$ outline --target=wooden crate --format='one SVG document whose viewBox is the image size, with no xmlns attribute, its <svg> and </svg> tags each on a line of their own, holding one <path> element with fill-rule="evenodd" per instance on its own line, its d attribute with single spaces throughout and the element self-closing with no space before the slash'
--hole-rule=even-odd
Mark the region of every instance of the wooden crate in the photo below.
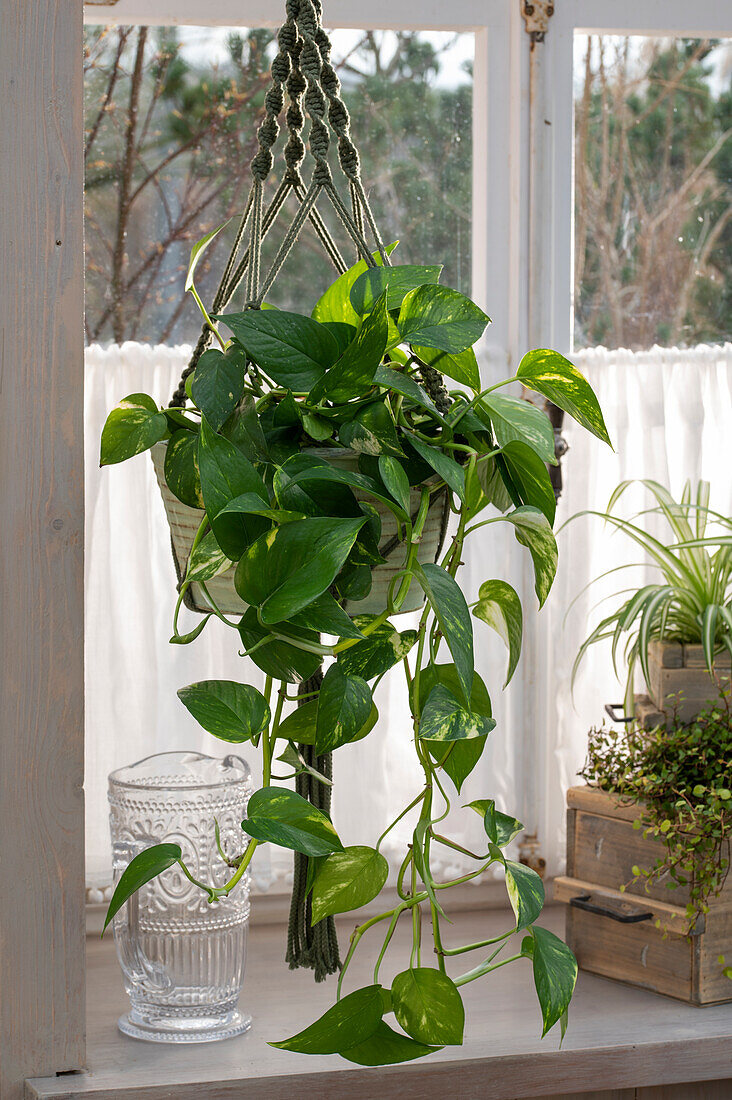
<svg viewBox="0 0 732 1100">
<path fill-rule="evenodd" d="M 719 684 L 710 677 L 706 667 L 702 646 L 652 641 L 649 647 L 649 665 L 650 681 L 648 685 L 649 693 L 656 706 L 670 716 L 675 711 L 679 721 L 688 722 L 701 710 L 718 700 L 720 687 L 730 687 L 730 654 L 725 652 L 718 655 L 715 666 Z"/>
<path fill-rule="evenodd" d="M 633 885 L 632 866 L 651 867 L 664 849 L 660 841 L 644 838 L 642 831 L 632 828 L 639 811 L 635 805 L 624 805 L 598 788 L 580 787 L 568 791 L 567 874 L 554 880 L 554 899 L 567 903 L 567 941 L 583 969 L 699 1005 L 732 1001 L 732 981 L 725 977 L 717 958 L 722 955 L 732 964 L 732 875 L 710 903 L 709 913 L 691 920 L 686 916 L 689 888 L 670 889 L 662 878 L 646 888 L 644 880 Z"/>
</svg>

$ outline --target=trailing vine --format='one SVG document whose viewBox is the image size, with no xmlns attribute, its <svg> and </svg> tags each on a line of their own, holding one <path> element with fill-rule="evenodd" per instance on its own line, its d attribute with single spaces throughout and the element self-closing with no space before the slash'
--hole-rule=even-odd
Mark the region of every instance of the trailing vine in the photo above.
<svg viewBox="0 0 732 1100">
<path fill-rule="evenodd" d="M 539 606 L 549 595 L 558 560 L 552 525 L 556 505 L 546 464 L 555 462 L 553 430 L 547 416 L 532 404 L 498 392 L 515 381 L 551 400 L 599 438 L 608 441 L 602 414 L 588 382 L 562 355 L 544 349 L 528 352 L 511 378 L 483 387 L 473 346 L 490 320 L 469 298 L 439 284 L 440 266 L 353 266 L 323 293 L 310 317 L 269 308 L 209 316 L 195 293 L 192 274 L 204 243 L 195 249 L 188 283 L 219 346 L 203 353 L 185 386 L 191 403 L 185 410 L 160 408 L 147 394 L 132 394 L 110 413 L 102 436 L 101 463 L 116 463 L 164 442 L 166 483 L 181 502 L 199 510 L 200 522 L 180 586 L 171 642 L 189 645 L 215 616 L 231 630 L 237 649 L 266 675 L 263 692 L 245 682 L 210 680 L 180 688 L 180 701 L 209 733 L 228 742 L 249 742 L 261 755 L 262 785 L 249 800 L 242 852 L 233 860 L 220 853 L 233 872 L 223 886 L 196 881 L 175 844 L 155 845 L 133 858 L 118 882 L 106 917 L 109 924 L 132 894 L 176 862 L 213 904 L 238 886 L 262 842 L 274 843 L 306 856 L 312 925 L 375 901 L 390 871 L 380 848 L 397 823 L 410 816 L 411 839 L 397 873 L 397 902 L 357 924 L 339 972 L 335 1004 L 318 1020 L 276 1045 L 300 1053 L 334 1053 L 367 1066 L 404 1061 L 463 1040 L 462 987 L 510 963 L 527 960 L 532 968 L 545 1033 L 559 1022 L 564 1033 L 577 963 L 562 941 L 536 923 L 545 899 L 537 872 L 511 859 L 505 849 L 524 827 L 487 797 L 462 808 L 483 822 L 484 843 L 473 853 L 443 834 L 442 824 L 495 727 L 488 689 L 475 669 L 473 621 L 497 631 L 508 647 L 507 683 L 515 672 L 522 644 L 522 606 L 517 592 L 503 579 L 487 579 L 468 603 L 457 579 L 471 534 L 508 523 L 532 558 Z M 401 667 L 409 692 L 418 791 L 380 837 L 357 837 L 345 845 L 320 799 L 308 800 L 285 784 L 306 772 L 312 785 L 331 781 L 314 766 L 317 759 L 369 734 L 379 718 L 374 695 L 384 677 Z M 514 917 L 503 934 L 474 943 L 454 943 L 444 906 L 447 891 L 493 868 L 502 871 Z M 400 557 L 379 612 L 357 613 L 389 551 L 381 535 L 381 515 L 393 517 Z M 385 957 L 400 921 L 412 927 L 410 958 L 389 984 L 381 984 Z M 442 882 L 432 870 L 436 846 L 458 851 L 473 863 L 470 872 Z M 443 517 L 446 497 L 452 517 L 450 537 L 435 562 L 421 549 L 428 523 Z M 351 961 L 366 937 L 375 955 L 372 985 L 348 991 Z M 195 583 L 207 598 L 210 612 L 187 632 L 178 623 L 186 592 Z M 247 610 L 233 618 L 218 607 L 206 584 L 225 574 Z M 392 621 L 416 590 L 424 604 L 416 630 L 398 630 Z M 291 686 L 309 681 L 325 662 L 322 684 L 297 696 Z M 480 961 L 457 973 L 462 956 L 472 952 Z M 459 385 L 446 393 L 436 371 Z M 392 1013 L 401 1031 L 385 1022 Z"/>
</svg>

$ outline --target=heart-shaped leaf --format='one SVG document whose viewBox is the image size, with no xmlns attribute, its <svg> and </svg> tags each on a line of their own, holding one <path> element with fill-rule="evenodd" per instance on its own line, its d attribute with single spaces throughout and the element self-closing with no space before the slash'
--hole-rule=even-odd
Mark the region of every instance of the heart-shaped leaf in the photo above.
<svg viewBox="0 0 732 1100">
<path fill-rule="evenodd" d="M 402 508 L 406 516 L 410 515 L 410 486 L 409 479 L 402 465 L 397 459 L 386 454 L 381 454 L 378 460 L 379 474 L 385 486 L 394 499 Z"/>
<path fill-rule="evenodd" d="M 294 710 L 282 720 L 278 728 L 278 737 L 283 738 L 298 744 L 315 745 L 318 699 L 314 698 L 296 706 Z"/>
<path fill-rule="evenodd" d="M 495 727 L 495 720 L 472 712 L 464 707 L 446 687 L 439 683 L 434 686 L 425 703 L 421 713 L 419 729 L 419 735 L 421 739 L 437 742 L 448 742 L 487 736 Z"/>
<path fill-rule="evenodd" d="M 178 690 L 178 697 L 187 709 L 203 728 L 220 739 L 231 742 L 243 742 L 257 736 L 270 722 L 270 709 L 263 695 L 252 686 L 225 680 L 207 680 L 189 685 Z"/>
<path fill-rule="evenodd" d="M 470 346 L 463 351 L 452 355 L 436 348 L 413 346 L 412 351 L 424 363 L 435 368 L 445 375 L 477 392 L 481 389 L 480 373 L 475 353 Z"/>
<path fill-rule="evenodd" d="M 182 854 L 180 846 L 176 844 L 165 843 L 152 846 L 136 855 L 130 862 L 121 875 L 110 901 L 104 921 L 104 930 L 125 902 L 141 887 L 180 860 Z"/>
<path fill-rule="evenodd" d="M 319 693 L 316 726 L 316 753 L 321 755 L 349 742 L 361 729 L 370 715 L 372 704 L 371 692 L 365 680 L 360 677 L 347 675 L 340 664 L 334 663 L 327 671 Z"/>
<path fill-rule="evenodd" d="M 209 521 L 216 532 L 215 518 L 233 500 L 245 494 L 253 494 L 261 499 L 265 507 L 269 507 L 269 497 L 261 477 L 253 465 L 233 443 L 213 431 L 204 415 L 202 419 L 199 439 L 198 458 L 202 494 Z M 240 556 L 242 545 L 248 545 L 269 526 L 268 522 L 260 517 L 241 513 L 225 522 L 222 526 L 220 545 L 230 559 L 235 560 Z"/>
<path fill-rule="evenodd" d="M 326 916 L 355 910 L 366 904 L 378 895 L 385 883 L 388 875 L 388 862 L 377 850 L 363 846 L 350 846 L 342 852 L 331 855 L 321 864 L 314 881 L 312 893 L 312 923 L 316 924 Z"/>
<path fill-rule="evenodd" d="M 165 480 L 172 493 L 183 503 L 192 508 L 203 509 L 204 505 L 201 489 L 198 461 L 198 434 L 184 429 L 179 429 L 173 434 L 166 447 L 164 467 Z"/>
<path fill-rule="evenodd" d="M 154 444 L 162 440 L 168 432 L 168 423 L 166 418 L 149 395 L 135 393 L 125 398 L 108 416 L 102 432 L 100 462 L 101 466 L 118 463 L 151 448 Z"/>
<path fill-rule="evenodd" d="M 331 519 L 309 518 L 286 524 L 263 535 L 247 549 L 240 559 L 235 576 L 236 591 L 246 603 L 259 608 L 262 622 L 269 625 L 287 620 L 305 607 L 329 588 L 344 563 L 360 529 L 366 521 L 366 516 L 359 519 Z"/>
<path fill-rule="evenodd" d="M 601 409 L 592 388 L 576 367 L 558 352 L 547 349 L 536 349 L 527 353 L 521 361 L 517 374 L 523 385 L 540 393 L 576 420 L 598 438 L 611 445 Z"/>
<path fill-rule="evenodd" d="M 483 818 L 486 834 L 491 842 L 499 847 L 504 847 L 520 833 L 524 830 L 524 825 L 516 819 L 495 810 L 495 800 L 489 799 L 487 800 L 476 800 L 468 804 L 469 808 L 473 809 Z"/>
<path fill-rule="evenodd" d="M 355 991 L 343 997 L 310 1026 L 289 1039 L 270 1043 L 273 1047 L 305 1054 L 328 1054 L 339 1053 L 365 1041 L 374 1033 L 381 1022 L 383 1013 L 382 986 L 372 985 Z"/>
<path fill-rule="evenodd" d="M 186 570 L 185 579 L 190 582 L 204 582 L 209 580 L 232 567 L 233 563 L 223 552 L 220 548 L 213 533 L 209 531 L 191 552 Z"/>
<path fill-rule="evenodd" d="M 311 439 L 316 442 L 323 442 L 332 438 L 334 431 L 334 426 L 332 422 L 316 414 L 308 412 L 303 412 L 302 420 L 304 430 Z"/>
<path fill-rule="evenodd" d="M 402 303 L 397 326 L 403 339 L 411 344 L 426 348 L 435 348 L 453 355 L 463 352 L 470 347 L 481 337 L 490 318 L 468 298 L 456 291 L 443 286 L 423 285 L 407 294 Z"/>
<path fill-rule="evenodd" d="M 343 445 L 358 453 L 373 455 L 389 455 L 403 458 L 403 452 L 399 444 L 392 414 L 384 401 L 378 400 L 362 407 L 353 419 L 348 421 L 341 426 L 339 437 Z"/>
<path fill-rule="evenodd" d="M 315 745 L 318 703 L 317 698 L 297 706 L 280 724 L 278 728 L 278 737 L 285 738 L 298 744 Z M 350 740 L 350 744 L 362 739 L 369 734 L 378 721 L 378 711 L 373 703 L 366 721 Z"/>
<path fill-rule="evenodd" d="M 347 675 L 356 676 L 369 680 L 381 675 L 406 656 L 416 642 L 417 634 L 415 630 L 408 630 L 401 633 L 387 620 L 368 635 L 365 639 L 342 651 L 338 656 L 338 664 Z M 353 621 L 362 631 L 373 621 L 373 616 L 356 616 Z"/>
<path fill-rule="evenodd" d="M 534 982 L 541 1008 L 543 1022 L 542 1037 L 564 1016 L 571 1000 L 577 977 L 577 962 L 572 952 L 560 939 L 546 929 L 534 926 L 531 930 L 533 945 L 532 952 Z"/>
<path fill-rule="evenodd" d="M 236 446 L 252 463 L 268 461 L 269 457 L 265 438 L 260 419 L 256 411 L 254 400 L 250 395 L 246 395 L 240 402 L 221 430 L 221 434 Z"/>
<path fill-rule="evenodd" d="M 528 927 L 533 924 L 540 914 L 544 904 L 545 894 L 543 883 L 539 875 L 527 866 L 507 859 L 504 861 L 506 886 L 510 902 L 516 918 L 516 930 L 519 931 Z"/>
<path fill-rule="evenodd" d="M 386 303 L 389 310 L 398 308 L 409 291 L 425 284 L 437 284 L 443 266 L 395 265 L 390 267 L 370 268 L 358 277 L 352 287 L 350 294 L 351 304 L 356 312 L 362 316 L 370 312 L 381 295 L 386 291 Z"/>
<path fill-rule="evenodd" d="M 309 482 L 330 482 L 362 490 L 382 503 L 392 511 L 396 511 L 394 503 L 390 496 L 383 492 L 380 483 L 375 479 L 359 473 L 330 465 L 323 460 L 304 455 L 298 457 L 308 460 L 307 464 L 301 463 L 295 472 L 295 459 L 290 459 L 281 470 L 287 473 L 286 491 L 290 492 L 293 487 L 308 485 L 308 492 L 312 492 Z M 280 500 L 280 493 L 277 488 L 278 478 L 275 474 L 275 490 Z"/>
<path fill-rule="evenodd" d="M 225 322 L 245 349 L 247 354 L 269 378 L 279 385 L 296 392 L 308 392 L 334 363 L 339 355 L 338 343 L 332 333 L 318 322 L 299 314 L 277 310 L 250 310 L 236 314 L 219 315 L 215 319 Z"/>
<path fill-rule="evenodd" d="M 503 395 L 494 392 L 484 396 L 478 404 L 476 410 L 479 416 L 485 416 L 490 424 L 496 440 L 500 446 L 516 441 L 523 443 L 532 449 L 545 463 L 556 464 L 554 434 L 552 426 L 547 415 L 527 400 Z"/>
<path fill-rule="evenodd" d="M 369 268 L 366 261 L 361 259 L 344 273 L 338 277 L 324 293 L 315 305 L 312 314 L 313 319 L 322 323 L 331 322 L 341 322 L 356 327 L 360 322 L 360 316 L 354 309 L 350 301 L 350 291 L 357 278 Z M 393 242 L 385 247 L 387 255 L 391 254 L 397 246 L 398 242 Z M 375 252 L 373 258 L 378 266 L 382 265 L 381 253 Z"/>
<path fill-rule="evenodd" d="M 413 1039 L 426 1044 L 462 1044 L 465 1018 L 464 1006 L 458 989 L 450 978 L 439 970 L 426 967 L 417 967 L 404 971 L 395 977 L 391 989 L 393 1008 L 398 1022 Z"/>
<path fill-rule="evenodd" d="M 509 652 L 509 659 L 507 675 L 504 687 L 509 683 L 514 673 L 521 653 L 522 641 L 523 618 L 520 598 L 511 585 L 501 580 L 489 580 L 482 584 L 479 591 L 479 601 L 473 610 L 473 614 L 495 630 L 503 640 Z"/>
<path fill-rule="evenodd" d="M 287 635 L 293 637 L 291 642 L 274 636 L 274 631 L 259 622 L 255 608 L 249 607 L 240 621 L 238 629 L 245 651 L 251 649 L 264 639 L 269 639 L 265 644 L 255 649 L 250 658 L 256 666 L 269 676 L 290 683 L 299 683 L 310 678 L 320 666 L 321 658 L 319 654 L 299 647 L 298 643 L 303 642 L 309 645 L 318 644 L 318 634 L 314 631 L 288 625 L 286 629 Z M 286 630 L 278 627 L 277 634 L 284 634 Z"/>
<path fill-rule="evenodd" d="M 370 1038 L 347 1050 L 340 1051 L 341 1056 L 348 1061 L 365 1066 L 391 1065 L 413 1060 L 431 1054 L 443 1048 L 439 1046 L 431 1046 L 420 1043 L 409 1037 L 395 1031 L 382 1020 Z"/>
<path fill-rule="evenodd" d="M 374 377 L 374 383 L 387 389 L 392 392 L 400 393 L 410 399 L 418 406 L 427 410 L 441 423 L 446 423 L 431 399 L 417 381 L 407 374 L 383 365 L 378 368 Z"/>
<path fill-rule="evenodd" d="M 552 529 L 545 516 L 537 509 L 526 506 L 517 509 L 500 518 L 514 525 L 517 541 L 528 548 L 533 561 L 535 577 L 535 590 L 541 607 L 544 603 L 551 589 L 556 573 L 558 561 L 558 554 L 556 542 Z"/>
<path fill-rule="evenodd" d="M 324 856 L 336 851 L 342 851 L 343 847 L 328 816 L 311 804 L 308 800 L 285 788 L 267 786 L 257 791 L 251 796 L 247 808 L 248 817 L 242 822 L 242 829 L 257 840 L 268 841 L 310 856 Z"/>
<path fill-rule="evenodd" d="M 323 459 L 309 454 L 299 453 L 287 459 L 282 466 L 276 468 L 272 485 L 280 507 L 300 511 L 312 517 L 333 516 L 359 516 L 360 509 L 354 494 L 344 480 L 329 478 L 330 465 Z M 306 475 L 300 480 L 296 480 L 300 474 Z"/>
<path fill-rule="evenodd" d="M 468 705 L 473 682 L 474 666 L 473 634 L 470 613 L 462 591 L 453 577 L 440 566 L 427 563 L 423 565 L 415 564 L 414 572 L 432 607 L 454 660 L 464 702 Z"/>
<path fill-rule="evenodd" d="M 372 312 L 362 323 L 355 337 L 334 365 L 311 390 L 309 399 L 311 403 L 318 403 L 325 397 L 334 402 L 344 402 L 353 397 L 361 396 L 370 386 L 386 349 L 388 337 L 388 315 L 385 294 L 375 304 Z"/>
<path fill-rule="evenodd" d="M 246 381 L 246 357 L 242 348 L 232 343 L 225 353 L 217 349 L 209 349 L 202 354 L 196 365 L 191 387 L 191 396 L 196 405 L 206 417 L 214 431 L 218 431 L 233 412 L 243 395 Z"/>
<path fill-rule="evenodd" d="M 450 777 L 459 793 L 466 778 L 472 772 L 484 750 L 486 742 L 486 737 L 477 737 L 455 742 L 443 765 L 444 769 Z M 419 714 L 434 686 L 439 683 L 444 685 L 457 699 L 461 694 L 461 688 L 455 665 L 451 664 L 431 664 L 422 669 L 419 678 L 419 702 L 415 699 L 414 689 L 411 693 L 411 704 Z M 486 686 L 477 671 L 474 675 L 470 698 L 470 712 L 492 719 L 491 701 Z M 444 745 L 427 743 L 428 750 L 435 760 L 445 758 Z"/>
<path fill-rule="evenodd" d="M 513 497 L 519 505 L 528 505 L 539 509 L 546 517 L 550 525 L 553 524 L 556 512 L 556 498 L 545 462 L 526 444 L 515 441 L 507 444 L 500 455 L 496 456 L 496 461 Z"/>
<path fill-rule="evenodd" d="M 431 446 L 410 432 L 405 432 L 412 447 L 427 464 L 432 467 L 446 483 L 462 500 L 465 495 L 465 477 L 463 469 L 457 462 L 438 447 Z"/>
<path fill-rule="evenodd" d="M 302 610 L 288 620 L 289 624 L 341 638 L 362 639 L 363 633 L 328 591 L 319 596 Z"/>
</svg>

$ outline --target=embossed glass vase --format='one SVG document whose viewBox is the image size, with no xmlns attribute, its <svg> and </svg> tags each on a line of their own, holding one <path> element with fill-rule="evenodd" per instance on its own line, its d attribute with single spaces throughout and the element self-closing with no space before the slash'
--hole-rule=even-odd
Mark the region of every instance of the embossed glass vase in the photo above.
<svg viewBox="0 0 732 1100">
<path fill-rule="evenodd" d="M 250 1018 L 240 1012 L 238 1004 L 244 976 L 249 910 L 249 875 L 245 875 L 228 896 L 210 905 L 204 892 L 190 883 L 176 864 L 140 889 L 113 918 L 114 938 L 131 1007 L 118 1021 L 121 1032 L 150 1041 L 179 1043 L 213 1041 L 238 1035 L 250 1027 Z M 192 752 L 159 753 L 110 774 L 109 781 L 110 823 L 113 850 L 115 883 L 134 855 L 155 843 L 179 843 L 186 864 L 197 879 L 221 886 L 233 873 L 218 853 L 215 838 L 215 821 L 219 824 L 222 849 L 231 858 L 243 850 L 242 820 L 252 788 L 249 766 L 234 754 L 220 759 Z"/>
</svg>

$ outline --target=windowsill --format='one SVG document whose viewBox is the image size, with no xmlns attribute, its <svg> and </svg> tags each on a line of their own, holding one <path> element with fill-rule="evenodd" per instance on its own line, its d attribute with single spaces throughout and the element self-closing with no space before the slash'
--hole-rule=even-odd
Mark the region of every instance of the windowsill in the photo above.
<svg viewBox="0 0 732 1100">
<path fill-rule="evenodd" d="M 136 1041 L 120 1034 L 115 1023 L 127 1004 L 111 939 L 90 939 L 88 949 L 88 1072 L 34 1080 L 28 1084 L 28 1097 L 47 1100 L 115 1100 L 128 1096 L 137 1100 L 280 1100 L 335 1100 L 343 1096 L 358 1100 L 424 1097 L 425 1093 L 503 1099 L 566 1095 L 592 1088 L 615 1089 L 723 1079 L 730 1075 L 731 1006 L 693 1007 L 581 972 L 571 1010 L 569 1029 L 561 1052 L 557 1033 L 539 1040 L 540 1018 L 528 963 L 518 962 L 462 989 L 468 1015 L 464 1046 L 446 1049 L 424 1060 L 393 1067 L 362 1069 L 336 1057 L 305 1057 L 274 1049 L 266 1041 L 294 1034 L 328 1007 L 334 996 L 334 981 L 316 985 L 308 971 L 289 972 L 284 962 L 284 927 L 255 924 L 250 933 L 248 973 L 240 1005 L 255 1018 L 249 1034 L 221 1043 L 171 1047 Z M 503 930 L 508 914 L 489 911 L 458 913 L 448 940 L 468 942 Z M 371 982 L 369 944 L 360 960 L 354 960 L 351 987 Z M 403 943 L 392 945 L 383 974 L 387 982 L 404 957 Z M 560 935 L 563 927 L 563 907 L 550 907 L 544 923 Z M 338 927 L 344 944 L 355 921 L 346 919 Z M 401 937 L 410 935 L 405 923 Z"/>
</svg>

